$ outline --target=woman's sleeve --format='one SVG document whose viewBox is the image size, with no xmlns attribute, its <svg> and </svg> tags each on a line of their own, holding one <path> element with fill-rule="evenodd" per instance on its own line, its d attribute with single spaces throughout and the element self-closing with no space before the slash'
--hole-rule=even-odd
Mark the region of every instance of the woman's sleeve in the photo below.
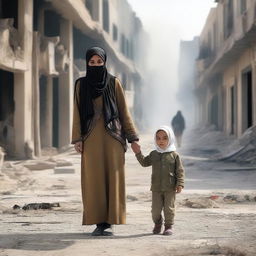
<svg viewBox="0 0 256 256">
<path fill-rule="evenodd" d="M 129 143 L 133 142 L 134 141 L 138 141 L 139 139 L 137 134 L 136 129 L 134 124 L 130 113 L 125 99 L 124 91 L 120 82 L 117 78 L 115 82 L 116 84 L 116 94 L 117 104 L 119 115 L 120 120 L 125 133 L 125 135 Z"/>
<path fill-rule="evenodd" d="M 78 106 L 79 102 L 79 95 L 80 85 L 80 81 L 78 81 L 75 86 L 74 96 L 73 111 L 73 118 L 72 135 L 72 139 L 71 144 L 74 144 L 79 141 L 82 141 L 80 127 L 80 118 Z"/>
</svg>

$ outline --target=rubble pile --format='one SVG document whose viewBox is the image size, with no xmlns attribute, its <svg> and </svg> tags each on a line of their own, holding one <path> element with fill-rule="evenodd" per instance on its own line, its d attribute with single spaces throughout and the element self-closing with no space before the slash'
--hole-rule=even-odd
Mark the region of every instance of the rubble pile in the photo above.
<svg viewBox="0 0 256 256">
<path fill-rule="evenodd" d="M 48 209 L 49 210 L 53 208 L 54 207 L 60 207 L 60 204 L 58 203 L 28 203 L 30 204 L 26 204 L 22 207 L 18 205 L 14 205 L 13 208 L 13 210 L 17 210 L 21 209 L 26 211 L 27 210 L 38 210 L 42 209 L 44 210 Z"/>
<path fill-rule="evenodd" d="M 235 141 L 228 147 L 229 151 L 230 152 L 219 159 L 221 160 L 244 163 L 256 164 L 256 126 L 254 126 L 245 131 L 247 132 L 245 132 L 239 139 Z"/>
<path fill-rule="evenodd" d="M 192 136 L 196 136 L 197 143 L 192 148 L 193 153 L 204 155 L 209 158 L 213 160 L 236 162 L 243 164 L 256 164 L 256 126 L 251 127 L 247 129 L 241 137 L 237 139 L 233 136 L 228 136 L 223 132 L 216 130 L 215 126 L 211 125 L 212 126 L 198 127 L 193 129 L 191 134 L 188 135 Z"/>
<path fill-rule="evenodd" d="M 210 208 L 219 208 L 219 206 L 215 201 L 210 198 L 206 197 L 202 197 L 198 198 L 184 199 L 181 205 L 191 208 L 203 209 Z"/>
</svg>

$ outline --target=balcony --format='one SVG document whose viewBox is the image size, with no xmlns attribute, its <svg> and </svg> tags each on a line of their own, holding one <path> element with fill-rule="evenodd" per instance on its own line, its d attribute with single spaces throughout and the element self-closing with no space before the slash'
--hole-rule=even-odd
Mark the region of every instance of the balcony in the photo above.
<svg viewBox="0 0 256 256">
<path fill-rule="evenodd" d="M 251 4 L 246 11 L 241 16 L 237 17 L 234 24 L 234 28 L 232 34 L 224 41 L 222 43 L 217 51 L 215 57 L 209 61 L 209 55 L 202 58 L 197 61 L 198 73 L 198 85 L 199 87 L 206 83 L 210 79 L 218 73 L 223 72 L 221 71 L 230 65 L 230 64 L 235 62 L 247 48 L 255 42 L 256 34 L 256 18 L 254 10 L 256 9 L 255 4 Z"/>
<path fill-rule="evenodd" d="M 0 68 L 12 72 L 17 72 L 21 71 L 22 72 L 26 70 L 27 68 L 26 64 L 24 60 L 23 51 L 21 47 L 21 41 L 17 31 L 13 26 L 13 22 L 14 20 L 10 18 L 6 19 L 0 19 Z"/>
</svg>

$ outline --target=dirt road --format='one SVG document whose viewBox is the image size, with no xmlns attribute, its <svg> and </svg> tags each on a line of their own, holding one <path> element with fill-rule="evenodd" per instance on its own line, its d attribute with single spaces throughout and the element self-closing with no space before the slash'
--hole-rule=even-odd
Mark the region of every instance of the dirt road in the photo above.
<svg viewBox="0 0 256 256">
<path fill-rule="evenodd" d="M 7 178 L 0 179 L 0 256 L 33 256 L 37 255 L 50 256 L 80 256 L 109 255 L 160 256 L 211 255 L 256 255 L 256 247 L 255 243 L 256 235 L 256 171 L 244 168 L 233 163 L 226 163 L 209 160 L 212 150 L 204 150 L 203 145 L 196 145 L 200 134 L 193 132 L 187 132 L 185 140 L 185 144 L 179 151 L 182 156 L 186 171 L 186 187 L 182 194 L 177 195 L 177 209 L 173 236 L 152 235 L 152 224 L 150 212 L 151 200 L 151 195 L 149 190 L 151 169 L 140 167 L 130 149 L 126 155 L 127 212 L 127 224 L 114 227 L 115 237 L 93 237 L 89 234 L 95 226 L 81 226 L 81 217 L 80 172 L 79 167 L 80 157 L 71 150 L 54 157 L 60 160 L 67 160 L 72 163 L 76 173 L 57 174 L 51 169 L 29 171 L 25 169 L 19 175 L 19 168 L 11 174 L 5 169 L 2 174 Z M 49 210 L 11 210 L 14 204 L 22 205 L 35 202 L 60 203 L 60 207 L 55 207 Z M 142 148 L 145 153 L 149 153 L 152 146 L 151 135 L 143 135 L 141 139 Z M 21 166 L 23 162 L 11 162 L 11 166 Z M 218 149 L 218 145 L 212 145 L 213 149 Z"/>
</svg>

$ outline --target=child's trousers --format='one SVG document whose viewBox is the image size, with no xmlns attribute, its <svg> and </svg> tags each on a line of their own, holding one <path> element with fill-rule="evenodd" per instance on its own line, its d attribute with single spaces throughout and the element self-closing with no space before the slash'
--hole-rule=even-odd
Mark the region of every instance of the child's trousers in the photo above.
<svg viewBox="0 0 256 256">
<path fill-rule="evenodd" d="M 174 189 L 173 191 L 161 192 L 152 191 L 152 218 L 154 223 L 157 224 L 162 224 L 163 222 L 162 213 L 161 215 L 163 209 L 164 217 L 164 224 L 167 225 L 173 225 L 174 223 L 175 209 L 175 203 L 176 193 Z"/>
</svg>

